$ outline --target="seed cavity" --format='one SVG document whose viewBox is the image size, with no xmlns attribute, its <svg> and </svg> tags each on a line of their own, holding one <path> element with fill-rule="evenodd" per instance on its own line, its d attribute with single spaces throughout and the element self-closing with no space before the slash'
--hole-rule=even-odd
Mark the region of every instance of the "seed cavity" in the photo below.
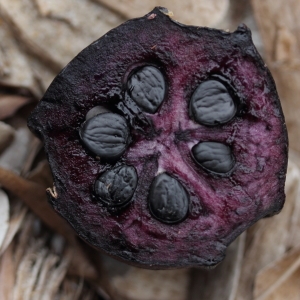
<svg viewBox="0 0 300 300">
<path fill-rule="evenodd" d="M 197 144 L 192 148 L 192 153 L 194 158 L 199 165 L 208 170 L 217 173 L 226 173 L 230 171 L 234 166 L 235 162 L 234 157 L 230 148 L 230 147 L 224 144 L 216 142 L 201 142 Z"/>
<path fill-rule="evenodd" d="M 117 114 L 111 113 L 101 113 L 87 120 L 82 126 L 79 131 L 80 136 L 85 146 L 92 152 L 101 159 L 114 160 L 119 158 L 125 151 L 128 145 L 130 138 L 130 134 L 128 126 L 125 119 L 121 116 Z"/>
<path fill-rule="evenodd" d="M 94 187 L 95 193 L 98 199 L 110 207 L 114 208 L 114 207 L 118 208 L 123 207 L 130 202 L 133 196 L 138 182 L 138 178 L 136 170 L 133 166 L 125 165 L 121 165 L 123 166 L 116 167 L 103 173 L 96 181 Z"/>
<path fill-rule="evenodd" d="M 153 217 L 164 223 L 170 224 L 179 222 L 183 221 L 186 216 L 188 212 L 189 206 L 189 198 L 188 194 L 180 182 L 174 178 L 165 173 L 163 173 L 154 178 L 151 184 L 149 196 L 148 198 L 150 211 Z"/>
<path fill-rule="evenodd" d="M 161 72 L 156 68 L 152 66 L 146 66 L 139 70 L 131 76 L 129 80 L 127 85 L 129 93 L 138 106 L 144 111 L 153 114 L 157 111 L 162 102 L 164 98 L 165 92 L 165 81 L 163 76 Z"/>
<path fill-rule="evenodd" d="M 234 116 L 236 112 L 236 106 L 226 87 L 220 82 L 215 80 L 209 80 L 200 84 L 193 94 L 190 103 L 190 109 L 193 119 L 198 123 L 205 125 L 212 126 L 225 123 L 231 120 Z"/>
</svg>

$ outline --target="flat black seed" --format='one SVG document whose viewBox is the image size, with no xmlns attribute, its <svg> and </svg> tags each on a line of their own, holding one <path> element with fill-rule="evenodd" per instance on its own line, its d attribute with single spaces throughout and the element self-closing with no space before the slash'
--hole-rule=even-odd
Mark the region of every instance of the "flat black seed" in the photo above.
<svg viewBox="0 0 300 300">
<path fill-rule="evenodd" d="M 164 98 L 165 92 L 165 81 L 163 76 L 161 72 L 157 68 L 150 66 L 146 66 L 139 70 L 131 76 L 128 82 L 128 89 L 130 94 L 132 98 L 143 111 L 150 113 L 155 113 L 161 104 Z"/>
<path fill-rule="evenodd" d="M 86 120 L 87 120 L 99 114 L 107 112 L 111 112 L 108 109 L 102 106 L 96 106 L 91 109 L 90 109 L 86 115 Z"/>
<path fill-rule="evenodd" d="M 127 204 L 132 198 L 136 188 L 138 180 L 138 177 L 135 168 L 132 166 L 124 165 L 112 169 L 107 171 L 100 176 L 95 183 L 94 190 L 95 188 L 95 193 L 100 200 L 111 207 L 121 207 Z"/>
<path fill-rule="evenodd" d="M 234 102 L 228 91 L 224 85 L 218 81 L 214 80 L 208 80 L 208 81 L 201 83 L 195 91 L 192 96 L 190 104 L 190 110 L 195 121 L 201 124 L 207 125 L 211 126 L 225 123 L 229 121 L 235 115 L 236 111 L 236 107 Z"/>
<path fill-rule="evenodd" d="M 235 161 L 231 151 L 230 147 L 224 144 L 216 142 L 200 142 L 192 148 L 193 156 L 197 163 L 204 167 L 206 169 L 216 173 L 227 173 L 234 167 Z"/>
<path fill-rule="evenodd" d="M 123 154 L 127 147 L 129 138 L 129 129 L 127 125 L 126 120 L 121 116 L 117 114 L 111 113 L 101 113 L 89 119 L 84 123 L 80 129 L 79 133 L 82 140 L 86 147 L 93 153 L 101 158 L 108 159 L 117 159 Z"/>
<path fill-rule="evenodd" d="M 186 191 L 179 181 L 163 172 L 155 178 L 152 183 L 150 189 L 149 197 L 148 198 L 150 211 L 153 216 L 161 222 L 170 224 L 179 222 L 183 220 L 186 216 L 188 212 L 189 204 L 189 197 Z"/>
</svg>

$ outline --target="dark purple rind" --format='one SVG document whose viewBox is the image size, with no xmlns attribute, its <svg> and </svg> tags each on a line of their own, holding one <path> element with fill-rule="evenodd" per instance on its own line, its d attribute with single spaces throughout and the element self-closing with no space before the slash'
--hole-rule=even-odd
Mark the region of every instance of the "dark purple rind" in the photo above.
<svg viewBox="0 0 300 300">
<path fill-rule="evenodd" d="M 80 237 L 94 247 L 114 257 L 135 265 L 147 268 L 162 269 L 195 266 L 214 266 L 224 258 L 226 247 L 242 232 L 261 218 L 279 212 L 285 201 L 284 187 L 287 164 L 288 141 L 284 118 L 274 82 L 270 73 L 252 43 L 250 31 L 244 24 L 232 33 L 206 28 L 186 26 L 173 21 L 157 7 L 143 18 L 131 20 L 112 30 L 78 54 L 57 76 L 28 120 L 28 127 L 43 139 L 50 164 L 58 197 L 49 199 L 54 209 L 72 225 Z M 78 132 L 87 112 L 94 106 L 106 104 L 129 120 L 139 109 L 133 105 L 125 94 L 127 80 L 134 69 L 145 65 L 153 65 L 160 69 L 168 84 L 165 100 L 156 115 L 141 118 L 149 121 L 150 133 L 147 140 L 134 126 L 132 134 L 134 141 L 121 160 L 135 166 L 139 176 L 139 182 L 131 204 L 119 214 L 113 215 L 103 206 L 99 205 L 92 197 L 92 186 L 100 174 L 111 166 L 103 164 L 88 154 L 80 140 Z M 188 102 L 199 83 L 218 75 L 232 86 L 239 105 L 237 115 L 226 124 L 215 128 L 206 128 L 201 125 L 194 125 L 188 121 Z M 190 214 L 184 222 L 176 225 L 163 224 L 152 218 L 147 207 L 147 198 L 152 179 L 156 174 L 159 166 L 172 173 L 189 191 L 191 198 Z M 203 172 L 192 159 L 187 144 L 197 141 L 207 141 L 211 139 L 229 144 L 233 149 L 237 162 L 232 172 L 224 177 Z M 147 143 L 156 143 L 167 140 L 172 131 L 176 131 L 174 141 L 177 147 L 174 151 L 163 153 L 147 153 Z M 167 128 L 165 133 L 161 130 L 165 120 L 171 119 L 171 113 L 176 114 L 182 113 L 184 120 L 175 128 Z M 252 157 L 257 158 L 257 168 L 253 168 Z M 269 149 L 268 155 L 260 157 L 265 149 Z M 262 136 L 255 141 L 255 130 Z M 246 147 L 253 144 L 253 152 Z M 269 135 L 262 130 L 263 124 Z M 181 165 L 177 165 L 179 156 Z"/>
</svg>

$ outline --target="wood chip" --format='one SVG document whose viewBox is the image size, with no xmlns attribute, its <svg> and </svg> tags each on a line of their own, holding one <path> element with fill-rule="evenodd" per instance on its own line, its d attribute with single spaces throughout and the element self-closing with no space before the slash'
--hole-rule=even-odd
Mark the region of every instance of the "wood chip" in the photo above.
<svg viewBox="0 0 300 300">
<path fill-rule="evenodd" d="M 98 2 L 103 4 L 110 8 L 114 11 L 129 19 L 143 16 L 152 10 L 156 6 L 162 6 L 167 8 L 174 13 L 174 19 L 175 19 L 184 24 L 203 26 L 216 26 L 225 16 L 229 7 L 229 1 L 225 0 L 212 0 L 208 1 L 204 0 L 188 0 L 184 1 L 172 0 L 149 1 L 127 0 L 97 0 Z"/>
</svg>

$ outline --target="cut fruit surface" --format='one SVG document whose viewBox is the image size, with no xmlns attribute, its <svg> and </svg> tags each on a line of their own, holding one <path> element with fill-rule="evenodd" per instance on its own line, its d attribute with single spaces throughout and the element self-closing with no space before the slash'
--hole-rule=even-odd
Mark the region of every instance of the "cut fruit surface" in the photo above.
<svg viewBox="0 0 300 300">
<path fill-rule="evenodd" d="M 57 198 L 49 197 L 54 209 L 72 225 L 80 237 L 94 247 L 114 257 L 138 266 L 161 269 L 194 266 L 214 266 L 224 258 L 227 246 L 241 233 L 259 219 L 280 212 L 285 200 L 284 188 L 287 163 L 288 141 L 284 118 L 274 82 L 269 71 L 252 43 L 251 32 L 244 24 L 231 33 L 214 29 L 186 26 L 170 19 L 165 9 L 158 7 L 144 17 L 131 20 L 112 30 L 78 54 L 57 76 L 29 118 L 28 126 L 43 139 L 53 175 Z"/>
</svg>

